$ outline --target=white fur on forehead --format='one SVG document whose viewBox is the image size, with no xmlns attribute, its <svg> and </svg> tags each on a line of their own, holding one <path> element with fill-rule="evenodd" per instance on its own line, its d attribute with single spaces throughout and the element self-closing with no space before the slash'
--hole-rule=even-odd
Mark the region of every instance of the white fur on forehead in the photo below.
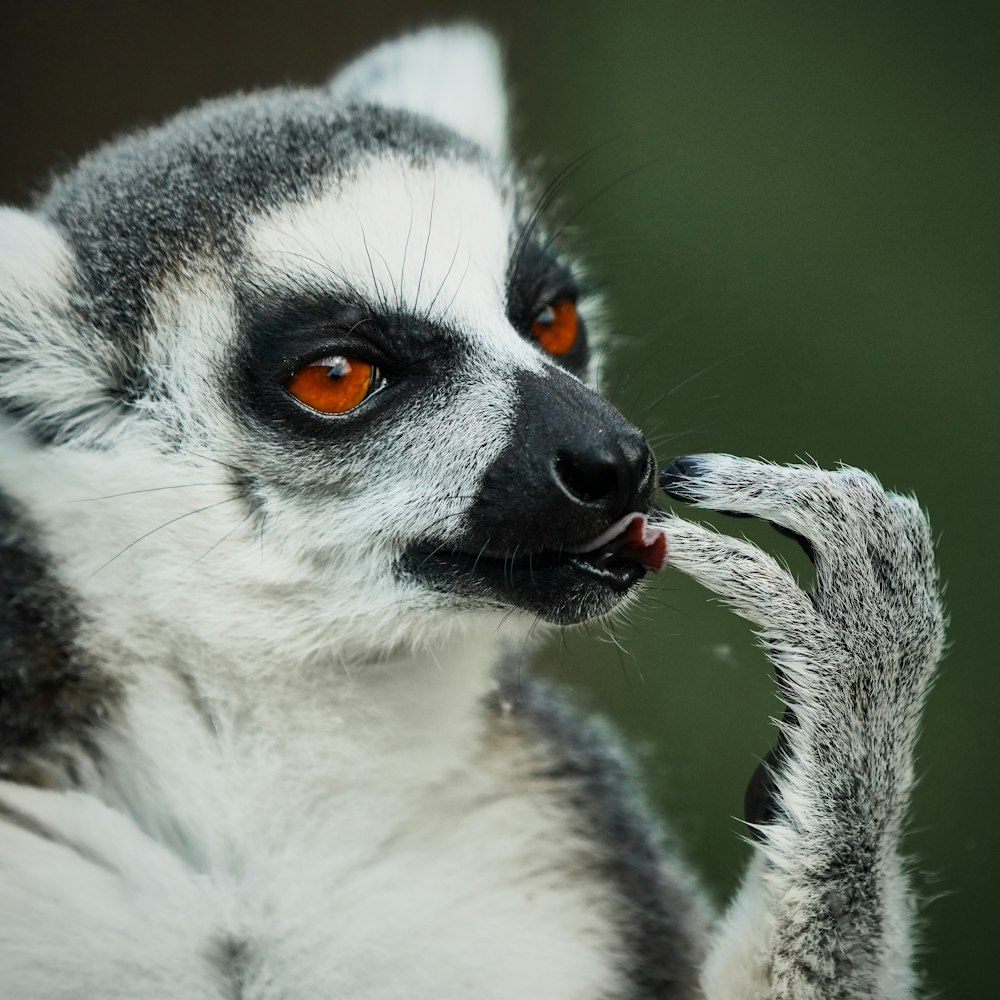
<svg viewBox="0 0 1000 1000">
<path fill-rule="evenodd" d="M 506 315 L 506 287 L 512 242 L 517 232 L 511 205 L 487 174 L 462 163 L 445 162 L 418 169 L 393 158 L 369 162 L 354 179 L 312 200 L 283 207 L 251 226 L 246 243 L 256 285 L 291 288 L 328 289 L 333 295 L 350 288 L 375 305 L 382 304 L 473 335 L 478 346 L 509 364 L 536 371 L 542 369 L 539 353 L 512 329 Z"/>
<path fill-rule="evenodd" d="M 331 80 L 330 89 L 336 100 L 370 103 L 411 111 L 429 117 L 500 156 L 506 152 L 508 114 L 499 49 L 495 39 L 481 29 L 469 26 L 429 29 L 380 45 L 353 62 Z"/>
</svg>

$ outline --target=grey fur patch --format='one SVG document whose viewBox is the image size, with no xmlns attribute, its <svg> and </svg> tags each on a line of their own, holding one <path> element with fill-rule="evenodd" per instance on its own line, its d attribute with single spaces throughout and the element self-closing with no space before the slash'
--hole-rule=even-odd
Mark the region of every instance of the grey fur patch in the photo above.
<svg viewBox="0 0 1000 1000">
<path fill-rule="evenodd" d="M 236 259 L 246 224 L 260 213 L 305 196 L 347 176 L 368 154 L 395 155 L 415 164 L 442 158 L 486 162 L 486 154 L 473 144 L 421 116 L 374 106 L 337 106 L 324 91 L 281 89 L 208 102 L 164 124 L 118 139 L 86 157 L 43 198 L 38 209 L 60 229 L 75 252 L 78 271 L 76 304 L 84 323 L 114 341 L 131 362 L 119 390 L 125 399 L 142 391 L 142 332 L 150 292 L 195 258 Z"/>
<path fill-rule="evenodd" d="M 209 951 L 209 960 L 218 970 L 230 1000 L 242 1000 L 246 996 L 245 989 L 248 983 L 249 944 L 246 940 L 229 935 L 225 935 L 213 943 Z"/>
<path fill-rule="evenodd" d="M 602 849 L 593 875 L 612 886 L 618 901 L 618 928 L 623 943 L 622 990 L 618 1000 L 676 1000 L 697 995 L 697 980 L 707 938 L 702 909 L 686 877 L 670 863 L 669 845 L 639 795 L 635 771 L 607 726 L 577 714 L 563 695 L 541 681 L 519 674 L 517 661 L 510 659 L 501 667 L 500 686 L 486 704 L 497 725 L 527 730 L 527 738 L 542 744 L 551 766 L 536 776 L 560 785 L 560 796 L 577 816 L 578 828 L 588 841 Z"/>
<path fill-rule="evenodd" d="M 123 695 L 117 682 L 105 675 L 77 643 L 81 619 L 71 594 L 58 583 L 45 555 L 35 544 L 36 533 L 19 507 L 0 491 L 0 777 L 35 784 L 76 784 L 79 756 L 96 757 L 95 734 L 117 707 Z"/>
</svg>

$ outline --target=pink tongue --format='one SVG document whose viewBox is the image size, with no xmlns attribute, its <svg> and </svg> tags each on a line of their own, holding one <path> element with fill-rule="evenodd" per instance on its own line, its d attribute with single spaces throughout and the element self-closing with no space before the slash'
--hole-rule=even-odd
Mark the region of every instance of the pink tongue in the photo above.
<svg viewBox="0 0 1000 1000">
<path fill-rule="evenodd" d="M 645 515 L 637 512 L 625 516 L 586 544 L 567 550 L 584 553 L 594 551 L 603 547 L 613 547 L 617 554 L 624 554 L 633 559 L 646 569 L 659 573 L 665 568 L 667 560 L 667 544 L 665 532 L 660 528 L 650 525 Z"/>
<path fill-rule="evenodd" d="M 619 552 L 630 555 L 646 569 L 658 573 L 665 568 L 667 560 L 667 544 L 665 532 L 660 528 L 649 525 L 644 515 L 638 514 L 630 521 L 618 542 Z"/>
</svg>

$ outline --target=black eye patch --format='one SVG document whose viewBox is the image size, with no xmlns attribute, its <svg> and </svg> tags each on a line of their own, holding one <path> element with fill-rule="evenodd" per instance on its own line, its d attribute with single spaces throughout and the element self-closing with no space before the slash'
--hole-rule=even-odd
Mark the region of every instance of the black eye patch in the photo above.
<svg viewBox="0 0 1000 1000">
<path fill-rule="evenodd" d="M 528 339 L 533 339 L 532 326 L 540 313 L 558 301 L 565 300 L 575 303 L 579 297 L 580 290 L 569 268 L 558 260 L 552 250 L 535 239 L 531 238 L 515 246 L 509 270 L 507 292 L 507 316 L 512 325 Z M 589 361 L 589 353 L 585 325 L 581 317 L 577 337 L 571 350 L 558 356 L 558 363 L 578 376 L 584 375 Z"/>
<path fill-rule="evenodd" d="M 361 433 L 374 422 L 400 415 L 400 407 L 415 404 L 418 397 L 447 381 L 463 362 L 466 350 L 463 340 L 450 331 L 421 317 L 379 309 L 351 294 L 298 293 L 263 296 L 257 293 L 240 301 L 240 328 L 244 349 L 232 372 L 230 390 L 236 405 L 261 423 L 275 425 L 312 439 L 343 435 L 355 430 Z M 370 401 L 338 417 L 308 413 L 286 390 L 286 385 L 295 372 L 327 356 L 345 356 L 359 359 L 377 368 L 386 383 Z"/>
</svg>

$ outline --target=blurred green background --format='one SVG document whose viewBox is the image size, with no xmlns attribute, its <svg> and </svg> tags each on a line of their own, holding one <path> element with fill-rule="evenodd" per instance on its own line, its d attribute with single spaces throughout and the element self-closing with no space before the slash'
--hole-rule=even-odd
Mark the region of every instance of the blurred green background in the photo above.
<svg viewBox="0 0 1000 1000">
<path fill-rule="evenodd" d="M 496 28 L 505 45 L 515 100 L 516 148 L 548 180 L 577 155 L 601 145 L 569 184 L 559 213 L 608 298 L 616 334 L 603 368 L 609 394 L 654 437 L 661 459 L 682 451 L 721 450 L 785 461 L 807 456 L 828 467 L 842 460 L 875 471 L 887 486 L 916 493 L 933 514 L 952 619 L 951 648 L 929 705 L 909 849 L 924 905 L 923 962 L 934 995 L 958 998 L 995 996 L 992 949 L 998 932 L 998 694 L 995 575 L 998 478 L 997 332 L 1000 326 L 1000 4 L 960 2 L 676 2 L 615 4 L 596 0 L 481 3 L 287 0 L 283 3 L 106 2 L 90 4 L 39 0 L 4 13 L 0 200 L 22 204 L 45 173 L 123 127 L 155 120 L 202 97 L 285 80 L 319 82 L 337 62 L 387 35 L 434 20 L 470 17 Z M 732 891 L 747 853 L 738 823 L 745 780 L 772 739 L 773 683 L 747 627 L 678 575 L 666 573 L 627 622 L 570 633 L 547 649 L 543 667 L 617 722 L 640 754 L 650 793 L 719 900 Z M 748 533 L 808 572 L 796 550 L 754 526 L 717 518 L 719 527 Z"/>
</svg>

